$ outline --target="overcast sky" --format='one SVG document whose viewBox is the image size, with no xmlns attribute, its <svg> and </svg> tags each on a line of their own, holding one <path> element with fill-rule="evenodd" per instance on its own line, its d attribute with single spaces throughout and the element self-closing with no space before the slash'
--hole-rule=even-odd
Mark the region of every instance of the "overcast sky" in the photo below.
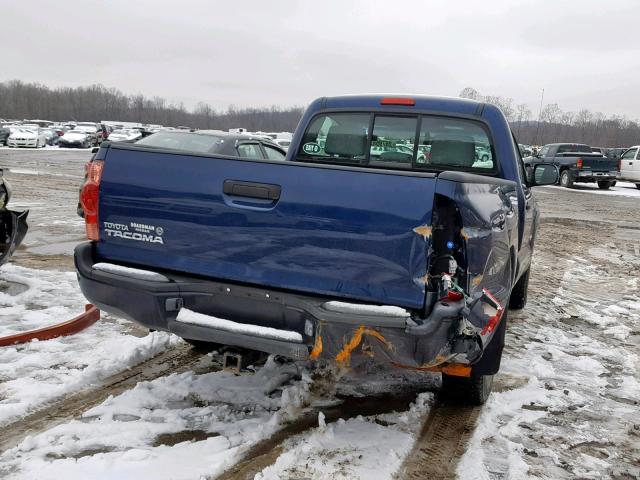
<svg viewBox="0 0 640 480">
<path fill-rule="evenodd" d="M 0 17 L 0 80 L 19 79 L 54 86 L 76 86 L 99 83 L 130 93 L 156 95 L 191 106 L 202 100 L 222 109 L 227 106 L 305 105 L 317 96 L 364 92 L 417 93 L 456 96 L 468 85 L 485 94 L 502 95 L 527 104 L 537 114 L 541 90 L 545 89 L 545 103 L 557 103 L 565 110 L 588 109 L 640 118 L 640 0 L 459 0 L 377 1 L 321 0 L 297 1 L 103 0 L 17 0 L 2 2 Z"/>
</svg>

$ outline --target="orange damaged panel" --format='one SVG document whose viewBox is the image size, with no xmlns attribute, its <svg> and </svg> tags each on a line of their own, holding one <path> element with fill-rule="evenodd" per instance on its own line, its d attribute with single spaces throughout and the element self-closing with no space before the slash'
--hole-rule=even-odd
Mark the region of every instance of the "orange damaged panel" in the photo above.
<svg viewBox="0 0 640 480">
<path fill-rule="evenodd" d="M 349 360 L 353 351 L 359 346 L 362 341 L 364 335 L 368 335 L 374 337 L 390 349 L 391 345 L 387 341 L 380 333 L 375 330 L 361 326 L 356 331 L 350 341 L 344 345 L 343 349 L 336 355 L 336 362 L 343 363 Z"/>
<path fill-rule="evenodd" d="M 321 335 L 318 334 L 316 337 L 315 343 L 309 357 L 312 360 L 316 360 L 322 352 L 323 350 L 323 346 L 322 339 Z"/>
<path fill-rule="evenodd" d="M 468 365 L 455 363 L 438 365 L 439 366 L 429 366 L 417 367 L 411 366 L 395 363 L 392 364 L 397 367 L 411 370 L 424 371 L 439 373 L 444 373 L 448 375 L 462 377 L 470 377 L 471 375 L 472 367 Z"/>
</svg>

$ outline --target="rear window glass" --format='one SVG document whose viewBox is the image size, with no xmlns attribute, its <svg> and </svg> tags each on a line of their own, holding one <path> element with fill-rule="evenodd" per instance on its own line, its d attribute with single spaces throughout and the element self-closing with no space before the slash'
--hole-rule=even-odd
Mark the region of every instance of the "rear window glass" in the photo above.
<svg viewBox="0 0 640 480">
<path fill-rule="evenodd" d="M 582 153 L 593 152 L 590 146 L 583 144 L 574 144 L 568 145 L 560 145 L 558 148 L 557 153 L 561 153 L 578 152 Z"/>
<path fill-rule="evenodd" d="M 480 123 L 470 120 L 433 116 L 408 116 L 385 114 L 355 113 L 340 113 L 321 114 L 311 121 L 303 137 L 297 156 L 298 160 L 311 162 L 369 166 L 378 168 L 428 170 L 457 169 L 485 171 L 496 169 L 494 150 L 489 137 Z"/>
<path fill-rule="evenodd" d="M 153 134 L 136 142 L 137 145 L 142 145 L 160 148 L 164 148 L 204 153 L 220 153 L 225 140 L 221 137 L 215 135 L 194 133 L 165 131 Z"/>
</svg>

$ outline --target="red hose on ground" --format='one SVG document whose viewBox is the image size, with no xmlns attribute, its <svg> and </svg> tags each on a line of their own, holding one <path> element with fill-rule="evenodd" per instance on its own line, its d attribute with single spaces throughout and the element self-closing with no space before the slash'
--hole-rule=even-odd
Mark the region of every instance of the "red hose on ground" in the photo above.
<svg viewBox="0 0 640 480">
<path fill-rule="evenodd" d="M 59 337 L 72 335 L 81 331 L 93 324 L 100 318 L 100 312 L 94 305 L 88 304 L 85 307 L 85 312 L 68 321 L 39 329 L 6 336 L 0 338 L 0 347 L 24 343 L 28 342 L 35 339 L 41 340 L 47 340 Z"/>
</svg>

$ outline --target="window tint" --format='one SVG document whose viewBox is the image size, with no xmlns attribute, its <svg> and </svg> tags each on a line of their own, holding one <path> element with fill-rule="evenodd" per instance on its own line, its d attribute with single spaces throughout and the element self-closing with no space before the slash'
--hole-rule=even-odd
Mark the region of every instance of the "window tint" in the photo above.
<svg viewBox="0 0 640 480">
<path fill-rule="evenodd" d="M 370 163 L 394 164 L 394 166 L 402 166 L 411 167 L 414 153 L 414 141 L 416 133 L 417 117 L 406 117 L 376 116 L 374 122 L 373 132 L 371 140 L 370 155 Z"/>
<path fill-rule="evenodd" d="M 491 170 L 495 168 L 493 148 L 486 132 L 480 124 L 466 120 L 426 116 L 422 118 L 416 162 L 418 168 L 445 168 L 452 167 L 485 170 Z"/>
<path fill-rule="evenodd" d="M 378 114 L 374 116 L 371 135 L 369 135 L 371 113 L 341 113 L 319 115 L 311 121 L 304 135 L 296 157 L 300 161 L 363 165 L 381 168 L 406 168 L 439 170 L 449 168 L 457 168 L 481 171 L 495 171 L 494 149 L 486 132 L 480 123 L 471 120 L 432 116 L 397 116 Z M 417 138 L 415 132 L 420 121 L 420 130 Z"/>
<path fill-rule="evenodd" d="M 263 159 L 263 157 L 259 144 L 250 143 L 245 143 L 247 144 L 242 144 L 238 145 L 237 149 L 239 157 L 245 158 L 256 159 Z"/>
<path fill-rule="evenodd" d="M 639 150 L 637 149 L 629 149 L 622 157 L 622 159 L 634 159 L 637 151 Z"/>
<path fill-rule="evenodd" d="M 334 114 L 320 115 L 311 122 L 304 135 L 298 153 L 298 159 L 303 160 L 310 160 L 331 163 L 362 163 L 366 158 L 366 151 L 367 139 L 370 117 L 368 113 L 363 114 L 351 113 L 336 113 Z"/>
<path fill-rule="evenodd" d="M 203 153 L 219 153 L 222 149 L 225 140 L 221 137 L 207 134 L 202 134 L 183 132 L 176 132 L 167 131 L 163 132 L 158 132 L 136 142 L 136 145 L 145 145 L 153 147 L 181 150 Z"/>
<path fill-rule="evenodd" d="M 285 159 L 285 155 L 283 153 L 276 149 L 272 147 L 263 144 L 263 147 L 266 153 L 267 158 L 271 160 L 276 160 L 281 161 Z"/>
</svg>

